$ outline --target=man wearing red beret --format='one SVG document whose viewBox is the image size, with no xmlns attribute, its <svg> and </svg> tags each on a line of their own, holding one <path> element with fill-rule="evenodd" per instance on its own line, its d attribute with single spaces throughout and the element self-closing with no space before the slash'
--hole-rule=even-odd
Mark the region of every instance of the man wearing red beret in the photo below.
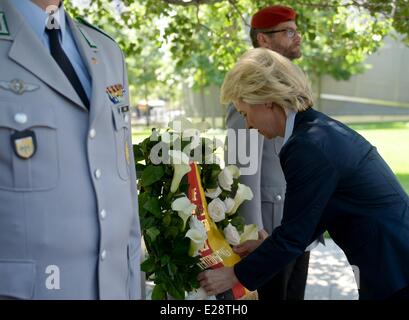
<svg viewBox="0 0 409 320">
<path fill-rule="evenodd" d="M 259 166 L 257 172 L 252 175 L 241 175 L 241 182 L 249 186 L 252 190 L 254 195 L 253 200 L 247 202 L 242 206 L 240 213 L 245 219 L 247 224 L 256 224 L 260 230 L 265 230 L 271 234 L 272 230 L 280 224 L 282 219 L 286 184 L 278 156 L 283 140 L 279 137 L 269 141 L 259 134 L 258 141 L 258 152 Z M 251 21 L 250 37 L 254 47 L 264 47 L 277 52 L 291 60 L 301 58 L 301 38 L 295 22 L 296 13 L 292 8 L 276 5 L 263 8 L 254 14 Z M 258 290 L 260 300 L 300 300 L 304 299 L 309 260 L 309 251 L 319 242 L 314 242 L 305 253 L 279 273 L 268 283 Z M 237 130 L 246 128 L 245 120 L 235 109 L 233 105 L 229 105 L 226 121 L 228 128 Z M 251 242 L 235 247 L 236 252 L 243 257 L 252 251 Z M 229 152 L 237 152 L 237 147 L 228 148 L 239 141 L 232 141 L 230 136 L 227 145 L 227 153 L 224 159 L 228 159 Z M 246 146 L 250 145 L 250 135 L 246 134 Z M 245 165 L 238 163 L 230 163 L 243 167 Z M 237 159 L 235 155 L 230 159 Z M 235 137 L 238 137 L 237 131 Z"/>
<path fill-rule="evenodd" d="M 250 35 L 252 43 L 255 48 L 262 47 L 270 49 L 277 52 L 291 60 L 293 60 L 301 57 L 301 37 L 299 33 L 295 21 L 296 13 L 292 8 L 277 5 L 264 8 L 255 13 L 252 17 Z"/>
</svg>

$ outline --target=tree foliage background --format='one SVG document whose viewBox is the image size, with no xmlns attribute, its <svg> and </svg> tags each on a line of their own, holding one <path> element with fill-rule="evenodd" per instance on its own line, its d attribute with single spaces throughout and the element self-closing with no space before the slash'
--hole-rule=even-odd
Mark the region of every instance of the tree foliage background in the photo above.
<svg viewBox="0 0 409 320">
<path fill-rule="evenodd" d="M 243 52 L 251 47 L 248 34 L 251 15 L 259 9 L 274 2 L 266 0 L 96 0 L 73 0 L 64 4 L 74 16 L 82 16 L 115 38 L 126 54 L 133 95 L 138 98 L 163 97 L 178 99 L 181 91 L 179 86 L 183 83 L 196 89 L 221 84 L 225 74 Z M 303 58 L 297 61 L 313 80 L 319 80 L 322 75 L 329 75 L 337 79 L 347 79 L 352 75 L 365 70 L 364 59 L 380 47 L 383 39 L 393 29 L 403 36 L 403 43 L 409 44 L 409 0 L 300 0 L 296 1 L 285 0 L 278 3 L 293 7 L 298 14 L 297 24 L 303 38 Z"/>
</svg>

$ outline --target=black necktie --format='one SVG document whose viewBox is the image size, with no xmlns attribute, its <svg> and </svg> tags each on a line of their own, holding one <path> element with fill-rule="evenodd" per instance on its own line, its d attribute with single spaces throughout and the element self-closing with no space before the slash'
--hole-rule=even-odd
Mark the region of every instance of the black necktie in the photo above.
<svg viewBox="0 0 409 320">
<path fill-rule="evenodd" d="M 45 30 L 49 37 L 50 46 L 51 54 L 66 76 L 70 82 L 80 98 L 84 105 L 89 109 L 90 107 L 90 103 L 85 91 L 75 70 L 69 59 L 65 53 L 60 43 L 59 37 L 60 29 L 56 28 L 49 29 L 47 27 Z"/>
</svg>

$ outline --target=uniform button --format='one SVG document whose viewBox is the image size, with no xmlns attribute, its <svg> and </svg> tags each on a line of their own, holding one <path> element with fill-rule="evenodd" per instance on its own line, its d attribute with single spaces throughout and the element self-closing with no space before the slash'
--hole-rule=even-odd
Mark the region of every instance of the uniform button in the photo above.
<svg viewBox="0 0 409 320">
<path fill-rule="evenodd" d="M 106 258 L 106 254 L 107 256 L 106 250 L 103 250 L 101 253 L 101 260 L 105 260 Z"/>
<path fill-rule="evenodd" d="M 107 215 L 106 210 L 102 209 L 104 210 L 101 210 L 100 215 L 102 220 L 104 220 L 105 219 Z"/>
<path fill-rule="evenodd" d="M 99 179 L 100 179 L 100 178 L 102 175 L 102 173 L 100 169 L 95 170 L 95 174 L 94 172 L 96 178 Z"/>
<path fill-rule="evenodd" d="M 282 199 L 281 195 L 278 195 L 275 197 L 276 201 L 281 201 Z"/>
<path fill-rule="evenodd" d="M 89 132 L 89 137 L 92 139 L 94 139 L 96 135 L 96 130 L 95 129 L 91 129 Z"/>
<path fill-rule="evenodd" d="M 28 118 L 26 114 L 22 113 L 17 113 L 16 115 L 15 113 L 14 119 L 17 123 L 21 124 L 25 124 L 28 120 Z"/>
</svg>

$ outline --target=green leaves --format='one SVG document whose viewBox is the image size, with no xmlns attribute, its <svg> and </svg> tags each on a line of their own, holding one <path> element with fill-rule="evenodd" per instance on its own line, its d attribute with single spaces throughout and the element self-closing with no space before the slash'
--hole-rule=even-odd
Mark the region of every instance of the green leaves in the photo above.
<svg viewBox="0 0 409 320">
<path fill-rule="evenodd" d="M 161 216 L 161 210 L 160 203 L 158 199 L 159 198 L 149 198 L 148 202 L 147 200 L 143 207 L 144 208 L 148 211 L 152 213 L 156 218 L 160 218 Z"/>
<path fill-rule="evenodd" d="M 141 269 L 142 271 L 147 273 L 151 273 L 155 271 L 155 262 L 153 258 L 147 258 L 141 265 Z"/>
<path fill-rule="evenodd" d="M 136 100 L 132 102 L 166 96 L 176 107 L 182 100 L 182 85 L 201 89 L 201 97 L 205 96 L 204 86 L 220 85 L 226 73 L 236 62 L 239 56 L 251 47 L 248 35 L 248 25 L 251 15 L 260 8 L 271 4 L 271 0 L 217 0 L 205 5 L 172 5 L 164 1 L 150 0 L 127 0 L 123 2 L 126 6 L 123 12 L 117 12 L 107 5 L 108 1 L 96 0 L 86 8 L 74 7 L 73 2 L 65 1 L 66 9 L 75 16 L 82 15 L 114 37 L 125 53 L 128 70 L 131 94 Z M 318 79 L 323 75 L 330 75 L 337 79 L 347 79 L 352 75 L 364 70 L 363 62 L 367 55 L 376 51 L 382 44 L 382 39 L 393 27 L 404 35 L 407 44 L 409 32 L 409 7 L 406 0 L 387 1 L 381 0 L 351 1 L 333 0 L 325 2 L 316 0 L 282 0 L 281 4 L 292 6 L 297 12 L 297 25 L 303 36 L 303 58 L 297 62 L 309 75 Z M 153 165 L 149 158 L 150 152 L 156 142 L 148 138 L 133 148 L 139 180 L 139 212 L 144 238 L 150 257 L 141 265 L 148 275 L 154 274 L 156 285 L 152 294 L 152 299 L 164 299 L 168 293 L 175 298 L 183 298 L 184 291 L 198 286 L 196 276 L 200 270 L 197 265 L 197 259 L 187 256 L 190 240 L 185 238 L 186 230 L 182 230 L 182 220 L 169 207 L 179 193 L 187 194 L 188 186 L 185 177 L 174 195 L 170 192 L 173 170 L 171 165 Z M 202 184 L 207 189 L 217 189 L 220 170 L 219 165 L 201 165 Z M 244 222 L 237 215 L 229 216 L 232 223 L 239 231 L 243 230 Z M 233 197 L 237 189 L 237 181 L 232 184 L 232 192 L 223 191 L 220 198 Z M 226 218 L 219 226 L 224 226 L 229 222 Z M 203 105 L 204 115 L 207 107 Z"/>
<path fill-rule="evenodd" d="M 166 255 L 162 256 L 161 255 L 160 262 L 160 263 L 162 267 L 165 266 L 170 263 L 170 256 Z"/>
<path fill-rule="evenodd" d="M 87 8 L 78 8 L 68 1 L 64 6 L 75 16 L 86 16 L 89 21 L 102 28 L 116 39 L 126 54 L 132 94 L 137 100 L 162 97 L 169 97 L 172 101 L 181 100 L 181 83 L 196 88 L 212 85 L 220 86 L 225 75 L 243 52 L 251 47 L 248 35 L 248 27 L 251 15 L 260 8 L 271 4 L 270 0 L 217 0 L 202 6 L 192 0 L 191 5 L 180 5 L 170 4 L 165 1 L 143 0 L 127 0 L 125 10 L 118 14 L 104 1 L 95 1 Z M 407 0 L 386 1 L 382 0 L 351 1 L 333 0 L 329 1 L 307 0 L 282 0 L 280 4 L 292 6 L 296 11 L 298 28 L 303 32 L 303 58 L 300 62 L 304 70 L 316 75 L 330 75 L 337 79 L 345 79 L 363 70 L 362 63 L 368 53 L 375 52 L 382 43 L 371 39 L 382 39 L 393 28 L 404 36 L 403 42 L 409 45 L 409 6 Z M 348 62 L 342 60 L 349 55 Z M 141 157 L 138 151 L 137 158 Z"/>
<path fill-rule="evenodd" d="M 149 186 L 158 181 L 162 178 L 164 174 L 164 170 L 162 166 L 149 165 L 143 172 L 141 176 L 141 180 L 140 181 L 142 186 L 145 187 Z"/>
<path fill-rule="evenodd" d="M 203 186 L 204 185 L 205 185 L 207 189 L 214 189 L 218 187 L 218 176 L 221 171 L 220 167 L 216 164 L 205 164 L 203 165 L 202 166 L 202 174 L 201 172 Z"/>
<path fill-rule="evenodd" d="M 135 162 L 138 162 L 144 160 L 145 158 L 141 148 L 139 146 L 135 145 L 133 145 L 133 149 Z"/>
<path fill-rule="evenodd" d="M 185 298 L 185 291 L 183 288 L 179 287 L 178 287 L 173 283 L 169 283 L 168 287 L 167 288 L 170 295 L 171 296 L 175 299 L 180 300 L 184 300 Z"/>
<path fill-rule="evenodd" d="M 240 232 L 243 232 L 244 230 L 244 225 L 245 225 L 243 217 L 237 215 L 231 220 L 231 224 Z"/>
<path fill-rule="evenodd" d="M 166 297 L 166 291 L 164 287 L 162 285 L 158 284 L 157 286 L 156 284 L 152 292 L 152 300 L 164 300 Z"/>
<path fill-rule="evenodd" d="M 172 226 L 168 227 L 165 231 L 165 236 L 168 238 L 176 238 L 179 233 L 180 228 L 179 228 L 175 226 Z"/>
<path fill-rule="evenodd" d="M 172 218 L 170 214 L 166 214 L 163 218 L 162 220 L 162 224 L 165 228 L 169 226 L 172 220 Z"/>
<path fill-rule="evenodd" d="M 160 234 L 160 231 L 155 227 L 151 227 L 146 230 L 146 233 L 149 237 L 151 242 L 154 242 L 159 234 Z"/>
<path fill-rule="evenodd" d="M 182 191 L 187 195 L 188 186 L 185 176 L 176 193 L 169 192 L 174 173 L 173 165 L 153 165 L 148 157 L 156 143 L 148 138 L 134 148 L 134 150 L 139 150 L 135 158 L 140 161 L 134 165 L 141 170 L 139 177 L 139 208 L 141 227 L 149 258 L 142 263 L 141 268 L 155 283 L 155 287 L 152 293 L 152 299 L 165 299 L 170 296 L 176 299 L 184 299 L 186 291 L 190 290 L 198 285 L 196 278 L 201 269 L 197 266 L 198 258 L 191 258 L 188 254 L 190 246 L 190 239 L 185 237 L 189 224 L 185 226 L 177 211 L 172 211 L 172 204 L 175 199 L 183 196 Z"/>
</svg>

